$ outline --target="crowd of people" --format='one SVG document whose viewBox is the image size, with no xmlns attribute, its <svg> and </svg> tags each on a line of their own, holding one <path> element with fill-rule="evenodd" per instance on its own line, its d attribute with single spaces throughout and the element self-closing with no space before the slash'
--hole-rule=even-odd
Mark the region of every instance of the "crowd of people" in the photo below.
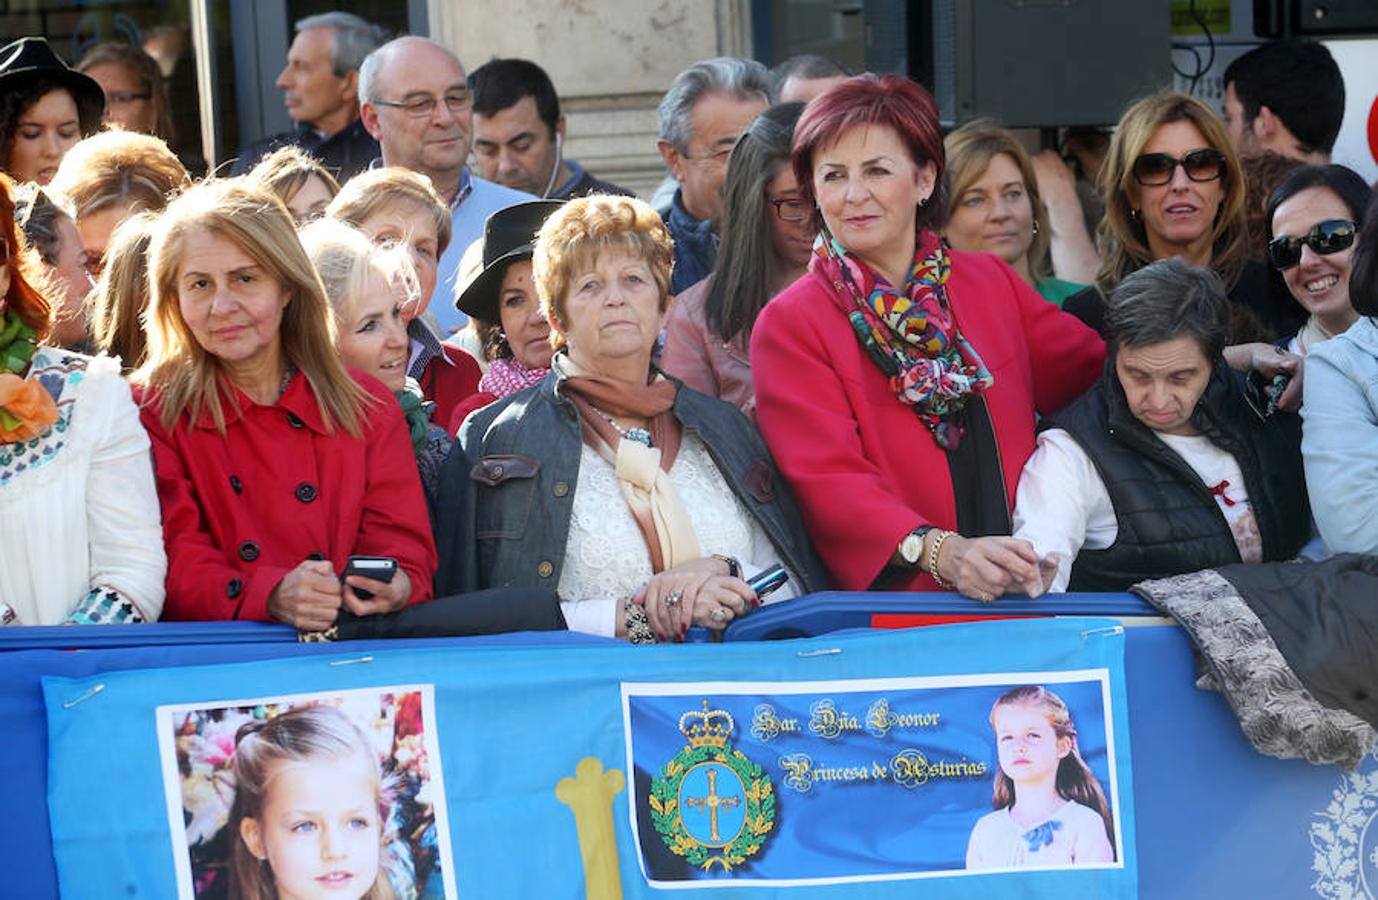
<svg viewBox="0 0 1378 900">
<path fill-rule="evenodd" d="M 532 60 L 495 58 L 468 73 L 451 49 L 421 36 L 393 37 L 347 12 L 301 19 L 279 80 L 295 129 L 245 147 L 228 174 L 197 181 L 167 144 L 173 125 L 156 64 L 131 45 L 100 45 L 71 67 L 39 37 L 0 50 L 0 614 L 19 625 L 236 619 L 277 621 L 327 636 L 343 621 L 395 622 L 421 607 L 454 616 L 498 596 L 548 602 L 565 628 L 643 643 L 681 641 L 693 625 L 719 630 L 762 605 L 822 590 L 955 590 L 978 600 L 1070 590 L 1120 591 L 1141 580 L 1233 564 L 1378 551 L 1378 210 L 1362 177 L 1329 161 L 1344 105 L 1338 69 L 1320 44 L 1283 41 L 1245 54 L 1226 71 L 1225 118 L 1196 98 L 1167 90 L 1130 103 L 1108 140 L 1079 144 L 1074 166 L 984 119 L 944 133 L 933 97 L 915 82 L 807 56 L 775 69 L 735 57 L 698 61 L 675 78 L 658 109 L 658 147 L 673 184 L 659 210 L 564 155 L 565 122 L 551 78 Z M 782 569 L 784 587 L 768 590 L 752 576 Z"/>
</svg>

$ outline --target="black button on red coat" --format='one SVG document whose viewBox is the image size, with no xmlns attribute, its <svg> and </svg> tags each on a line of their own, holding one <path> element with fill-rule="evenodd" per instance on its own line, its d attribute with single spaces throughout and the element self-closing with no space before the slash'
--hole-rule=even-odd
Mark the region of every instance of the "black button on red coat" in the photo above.
<svg viewBox="0 0 1378 900">
<path fill-rule="evenodd" d="M 309 503 L 314 501 L 318 495 L 318 491 L 315 485 L 308 482 L 302 482 L 295 488 L 295 495 L 298 500 L 303 503 Z"/>
<path fill-rule="evenodd" d="M 246 562 L 253 562 L 260 556 L 260 549 L 258 545 L 251 541 L 245 541 L 239 545 L 238 552 L 241 559 Z"/>
</svg>

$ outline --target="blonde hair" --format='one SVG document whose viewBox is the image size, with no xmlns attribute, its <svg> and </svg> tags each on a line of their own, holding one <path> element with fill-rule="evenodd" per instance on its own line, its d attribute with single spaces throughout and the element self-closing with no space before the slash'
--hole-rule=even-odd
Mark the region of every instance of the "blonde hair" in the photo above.
<svg viewBox="0 0 1378 900">
<path fill-rule="evenodd" d="M 311 178 L 318 178 L 326 187 L 332 199 L 340 193 L 340 185 L 334 176 L 314 158 L 296 145 L 286 145 L 263 157 L 247 174 L 249 179 L 275 194 L 287 205 Z"/>
<path fill-rule="evenodd" d="M 599 255 L 607 249 L 620 249 L 645 261 L 659 290 L 661 313 L 667 308 L 673 259 L 673 242 L 660 216 L 645 202 L 633 197 L 605 195 L 594 195 L 570 201 L 549 216 L 538 234 L 533 257 L 533 278 L 543 313 L 552 321 L 551 344 L 558 349 L 564 346 L 566 293 L 575 277 L 593 268 Z"/>
<path fill-rule="evenodd" d="M 231 844 L 230 900 L 274 900 L 278 895 L 270 862 L 255 856 L 241 835 L 241 822 L 260 817 L 266 804 L 271 767 L 278 762 L 307 762 L 320 759 L 342 760 L 360 756 L 373 779 L 380 836 L 380 862 L 374 882 L 363 896 L 364 900 L 393 900 L 395 895 L 381 860 L 383 844 L 387 843 L 391 786 L 382 774 L 378 759 L 359 727 L 337 708 L 321 704 L 293 709 L 267 720 L 255 720 L 241 726 L 236 733 L 233 767 L 236 792 L 227 827 Z"/>
<path fill-rule="evenodd" d="M 103 352 L 120 357 L 125 370 L 136 369 L 143 364 L 146 352 L 143 318 L 150 297 L 148 253 L 157 218 L 157 213 L 142 212 L 128 218 L 115 229 L 106 249 L 104 267 L 96 288 L 88 301 L 88 320 L 94 346 Z"/>
<path fill-rule="evenodd" d="M 409 304 L 420 299 L 420 285 L 408 251 L 402 247 L 381 247 L 372 243 L 361 230 L 344 222 L 322 217 L 301 230 L 301 239 L 305 250 L 321 279 L 327 299 L 332 307 L 338 324 L 344 324 L 365 290 L 370 273 L 378 275 L 390 286 L 403 291 Z"/>
<path fill-rule="evenodd" d="M 1176 92 L 1160 92 L 1137 101 L 1125 111 L 1114 134 L 1101 172 L 1099 189 L 1106 200 L 1105 215 L 1096 232 L 1102 264 L 1095 283 L 1106 298 L 1126 275 L 1153 261 L 1141 215 L 1131 205 L 1130 194 L 1136 187 L 1132 171 L 1134 163 L 1158 129 L 1169 123 L 1187 121 L 1196 126 L 1210 147 L 1222 153 L 1226 160 L 1221 203 L 1212 229 L 1210 266 L 1230 288 L 1236 282 L 1248 257 L 1248 238 L 1245 211 L 1245 187 L 1241 167 L 1232 142 L 1215 112 L 1196 98 Z"/>
<path fill-rule="evenodd" d="M 205 181 L 182 194 L 162 214 L 152 239 L 149 255 L 151 299 L 146 320 L 148 345 L 146 361 L 134 378 L 157 394 L 162 424 L 170 430 L 184 410 L 195 420 L 208 412 L 221 434 L 225 431 L 223 397 L 227 380 L 216 358 L 199 345 L 180 313 L 177 275 L 188 236 L 202 229 L 235 243 L 287 291 L 290 299 L 283 311 L 280 332 L 284 356 L 309 381 L 327 431 L 340 427 L 354 437 L 361 436 L 367 394 L 349 375 L 336 349 L 335 326 L 321 281 L 304 252 L 288 210 L 276 196 L 239 178 Z"/>
<path fill-rule="evenodd" d="M 1033 239 L 1027 251 L 1029 271 L 1039 278 L 1052 275 L 1049 254 L 1051 229 L 1046 208 L 1041 198 L 1031 160 L 1024 148 L 1011 132 L 999 126 L 993 120 L 977 120 L 959 127 L 948 135 L 945 140 L 947 194 L 950 206 L 955 207 L 965 192 L 984 175 L 993 160 L 1002 154 L 1011 158 L 1019 172 L 1032 207 L 1034 228 Z"/>
<path fill-rule="evenodd" d="M 164 209 L 175 195 L 186 188 L 190 182 L 188 172 L 162 139 L 146 134 L 113 130 L 100 133 L 80 141 L 64 156 L 49 187 L 71 203 L 78 221 L 90 214 L 115 204 L 127 205 L 135 211 Z"/>
<path fill-rule="evenodd" d="M 359 227 L 372 216 L 397 202 L 404 201 L 415 205 L 434 220 L 437 237 L 437 254 L 443 254 L 451 241 L 452 227 L 450 211 L 428 178 L 409 169 L 394 166 L 368 170 L 355 176 L 345 183 L 325 211 L 326 216 Z"/>
</svg>

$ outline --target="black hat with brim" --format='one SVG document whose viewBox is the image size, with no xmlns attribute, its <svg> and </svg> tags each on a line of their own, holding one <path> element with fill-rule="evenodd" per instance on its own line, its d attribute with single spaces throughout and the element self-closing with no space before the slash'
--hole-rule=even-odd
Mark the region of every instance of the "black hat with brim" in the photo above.
<svg viewBox="0 0 1378 900">
<path fill-rule="evenodd" d="M 10 43 L 0 50 L 0 93 L 12 93 L 30 83 L 45 79 L 69 90 L 77 106 L 82 135 L 91 134 L 98 128 L 104 112 L 105 102 L 104 94 L 99 84 L 89 76 L 70 68 L 52 49 L 43 37 L 25 37 Z"/>
<path fill-rule="evenodd" d="M 536 235 L 548 217 L 563 204 L 560 200 L 537 200 L 517 204 L 494 212 L 486 219 L 482 241 L 483 268 L 456 297 L 455 305 L 461 311 L 472 317 L 492 322 L 499 321 L 499 292 L 502 278 L 509 264 L 533 256 Z"/>
</svg>

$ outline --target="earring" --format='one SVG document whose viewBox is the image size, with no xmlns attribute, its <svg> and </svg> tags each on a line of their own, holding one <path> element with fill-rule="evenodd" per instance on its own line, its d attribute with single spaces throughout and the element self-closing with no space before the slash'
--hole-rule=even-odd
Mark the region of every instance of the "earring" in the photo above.
<svg viewBox="0 0 1378 900">
<path fill-rule="evenodd" d="M 1039 228 L 1037 219 L 1034 219 L 1032 223 L 1032 234 L 1036 237 L 1039 233 Z"/>
<path fill-rule="evenodd" d="M 921 208 L 926 207 L 928 200 L 926 197 L 921 199 L 919 205 Z"/>
<path fill-rule="evenodd" d="M 1130 219 L 1137 222 L 1140 218 L 1141 212 L 1140 210 L 1135 208 L 1130 208 L 1129 215 Z"/>
</svg>

